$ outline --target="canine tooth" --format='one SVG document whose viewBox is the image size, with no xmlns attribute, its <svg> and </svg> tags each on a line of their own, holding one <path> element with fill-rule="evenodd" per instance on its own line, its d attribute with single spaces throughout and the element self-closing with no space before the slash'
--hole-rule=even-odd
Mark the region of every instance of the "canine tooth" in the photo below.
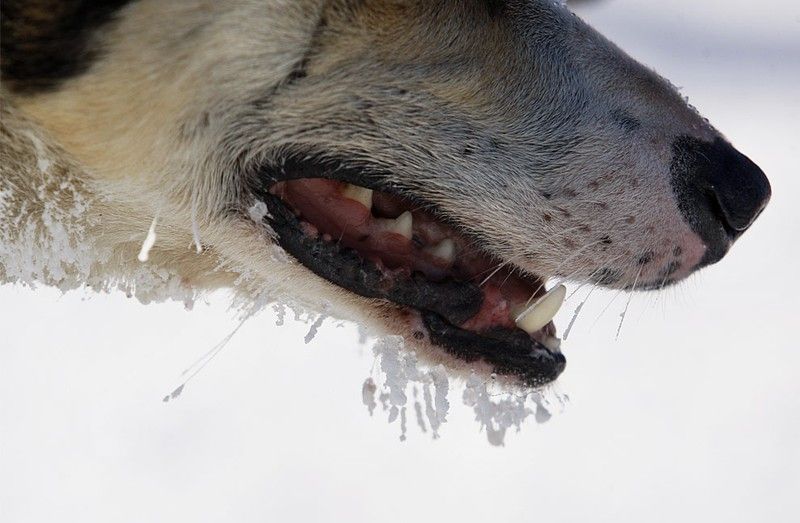
<svg viewBox="0 0 800 523">
<path fill-rule="evenodd" d="M 405 211 L 400 216 L 393 220 L 388 220 L 387 229 L 392 232 L 402 235 L 410 240 L 412 237 L 413 217 L 410 211 Z"/>
<path fill-rule="evenodd" d="M 449 238 L 445 238 L 437 245 L 428 249 L 427 252 L 436 257 L 451 264 L 455 259 L 455 244 L 453 240 Z"/>
<path fill-rule="evenodd" d="M 516 317 L 515 322 L 518 327 L 531 334 L 542 328 L 550 322 L 556 314 L 563 303 L 566 296 L 566 288 L 563 284 L 559 284 L 540 298 L 524 311 Z"/>
<path fill-rule="evenodd" d="M 343 197 L 359 202 L 367 208 L 371 210 L 372 206 L 373 190 L 348 183 L 342 193 Z"/>
</svg>

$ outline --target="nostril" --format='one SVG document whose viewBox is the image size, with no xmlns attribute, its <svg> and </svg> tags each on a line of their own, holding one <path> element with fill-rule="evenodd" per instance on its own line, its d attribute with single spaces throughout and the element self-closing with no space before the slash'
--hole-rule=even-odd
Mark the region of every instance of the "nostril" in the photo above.
<svg viewBox="0 0 800 523">
<path fill-rule="evenodd" d="M 751 160 L 720 138 L 712 142 L 705 142 L 689 137 L 679 137 L 673 144 L 673 158 L 671 168 L 672 188 L 684 218 L 709 247 L 706 263 L 713 263 L 721 258 L 734 240 L 749 228 L 765 207 L 771 195 L 771 189 L 765 174 Z"/>
<path fill-rule="evenodd" d="M 732 240 L 734 240 L 742 234 L 743 230 L 740 230 L 731 225 L 717 193 L 711 189 L 706 193 L 707 203 L 708 207 L 724 229 L 728 237 Z"/>
<path fill-rule="evenodd" d="M 749 228 L 765 207 L 771 195 L 771 189 L 768 181 L 762 170 L 748 158 L 739 152 L 727 143 L 719 139 L 714 144 L 714 148 L 719 164 L 706 171 L 707 180 L 721 211 L 723 220 L 728 227 L 740 233 Z"/>
</svg>

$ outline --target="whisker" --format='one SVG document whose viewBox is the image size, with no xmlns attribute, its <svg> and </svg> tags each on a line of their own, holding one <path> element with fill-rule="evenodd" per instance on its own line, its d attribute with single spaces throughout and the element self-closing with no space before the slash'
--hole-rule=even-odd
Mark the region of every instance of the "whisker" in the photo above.
<svg viewBox="0 0 800 523">
<path fill-rule="evenodd" d="M 585 245 L 561 262 L 552 273 L 556 274 L 564 265 L 581 253 L 581 252 L 594 245 L 596 245 L 601 242 L 599 241 Z M 546 285 L 546 280 L 543 276 L 541 283 L 534 291 L 526 302 L 525 306 L 527 307 L 530 306 L 531 302 L 540 290 Z M 562 278 L 562 279 L 558 281 L 563 281 L 566 279 Z"/>
<path fill-rule="evenodd" d="M 629 306 L 636 289 L 637 284 L 642 271 L 642 267 L 641 266 L 634 281 L 633 287 L 629 293 L 628 299 L 626 303 L 625 307 L 623 311 L 620 315 L 620 321 L 615 336 L 615 340 L 619 340 L 619 335 L 621 331 L 622 326 L 628 311 Z"/>
<path fill-rule="evenodd" d="M 494 276 L 502 269 L 507 265 L 512 264 L 513 262 L 521 257 L 521 255 L 516 255 L 504 261 L 499 263 L 496 267 L 479 285 L 481 287 L 484 285 Z"/>
</svg>

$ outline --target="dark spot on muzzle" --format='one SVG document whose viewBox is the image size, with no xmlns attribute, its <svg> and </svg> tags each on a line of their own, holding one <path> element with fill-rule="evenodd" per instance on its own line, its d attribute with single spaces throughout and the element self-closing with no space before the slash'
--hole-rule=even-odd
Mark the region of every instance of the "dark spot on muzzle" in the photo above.
<svg viewBox="0 0 800 523">
<path fill-rule="evenodd" d="M 680 210 L 684 218 L 709 248 L 700 265 L 709 265 L 721 259 L 735 240 L 750 226 L 766 206 L 771 194 L 770 184 L 759 167 L 721 138 L 717 138 L 714 142 L 706 142 L 690 137 L 679 137 L 673 144 L 673 157 L 671 167 L 671 184 Z"/>
<path fill-rule="evenodd" d="M 636 263 L 640 266 L 644 266 L 652 262 L 655 256 L 654 251 L 650 250 L 646 251 L 639 256 Z"/>
</svg>

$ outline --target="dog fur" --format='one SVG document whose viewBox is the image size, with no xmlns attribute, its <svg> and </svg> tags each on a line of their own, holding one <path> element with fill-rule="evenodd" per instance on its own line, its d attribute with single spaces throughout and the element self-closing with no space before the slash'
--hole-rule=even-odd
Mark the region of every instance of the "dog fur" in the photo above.
<svg viewBox="0 0 800 523">
<path fill-rule="evenodd" d="M 231 286 L 250 297 L 260 289 L 282 290 L 296 302 L 402 334 L 409 332 L 390 305 L 359 297 L 330 284 L 282 255 L 268 226 L 251 218 L 259 203 L 253 189 L 261 165 L 279 165 L 290 157 L 335 160 L 369 170 L 384 183 L 420 198 L 500 259 L 538 275 L 621 288 L 654 287 L 682 279 L 702 265 L 707 247 L 682 215 L 669 178 L 675 139 L 682 136 L 709 143 L 721 137 L 667 81 L 632 59 L 558 3 L 536 0 L 238 0 L 226 2 L 140 0 L 110 3 L 96 13 L 83 2 L 66 2 L 59 12 L 48 2 L 4 2 L 0 200 L 3 210 L 0 280 L 104 288 L 114 281 L 135 294 L 144 267 L 135 257 L 155 216 L 157 237 L 146 269 L 185 294 Z M 51 261 L 32 265 L 27 258 Z"/>
</svg>

